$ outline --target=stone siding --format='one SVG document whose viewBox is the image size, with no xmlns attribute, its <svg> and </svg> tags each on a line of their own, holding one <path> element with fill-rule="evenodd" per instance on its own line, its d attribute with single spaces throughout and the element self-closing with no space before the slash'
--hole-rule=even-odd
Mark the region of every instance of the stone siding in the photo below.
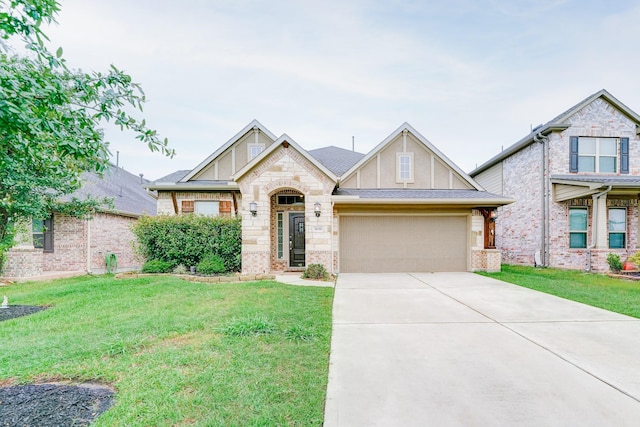
<svg viewBox="0 0 640 427">
<path fill-rule="evenodd" d="M 241 192 L 243 196 L 240 211 L 242 215 L 242 270 L 244 274 L 260 273 L 283 268 L 283 263 L 274 261 L 272 254 L 277 251 L 277 243 L 273 229 L 275 218 L 272 196 L 284 190 L 292 190 L 304 196 L 305 228 L 305 249 L 306 255 L 305 264 L 318 261 L 324 265 L 327 270 L 331 270 L 331 223 L 332 219 L 331 208 L 331 194 L 335 183 L 295 149 L 291 146 L 281 145 L 252 170 L 238 180 Z M 257 213 L 255 218 L 248 209 L 251 202 L 257 202 Z M 314 211 L 315 202 L 321 203 L 321 216 L 316 218 Z"/>
<path fill-rule="evenodd" d="M 502 260 L 501 251 L 496 249 L 472 249 L 472 271 L 500 272 Z"/>
</svg>

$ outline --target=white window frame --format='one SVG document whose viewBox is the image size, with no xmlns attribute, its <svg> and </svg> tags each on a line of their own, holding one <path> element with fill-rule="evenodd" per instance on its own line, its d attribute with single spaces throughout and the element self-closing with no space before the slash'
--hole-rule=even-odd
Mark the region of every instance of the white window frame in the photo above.
<svg viewBox="0 0 640 427">
<path fill-rule="evenodd" d="M 219 201 L 201 200 L 196 200 L 194 203 L 194 210 L 195 214 L 214 217 L 220 215 L 219 208 Z"/>
<path fill-rule="evenodd" d="M 619 151 L 619 138 L 607 137 L 578 137 L 578 172 L 605 173 L 618 173 L 620 165 L 618 153 Z M 616 145 L 616 153 L 613 155 L 600 153 L 601 149 L 600 148 L 601 142 L 605 141 L 607 140 L 614 140 Z M 615 166 L 614 171 L 600 172 L 600 158 L 615 158 Z M 580 157 L 594 157 L 594 170 L 591 171 L 580 170 Z M 581 148 L 581 141 L 584 141 L 588 139 L 595 140 L 595 153 L 586 153 L 588 154 L 581 153 L 580 146 Z"/>
<path fill-rule="evenodd" d="M 252 160 L 263 152 L 265 148 L 265 144 L 257 143 L 249 143 L 251 144 L 247 144 L 247 155 L 250 162 Z M 259 150 L 258 152 L 254 154 L 254 150 Z"/>
<path fill-rule="evenodd" d="M 397 153 L 396 160 L 396 181 L 400 183 L 412 183 L 414 180 L 414 157 L 412 152 L 401 152 Z M 408 166 L 408 174 L 405 176 L 403 176 L 403 162 Z"/>
</svg>

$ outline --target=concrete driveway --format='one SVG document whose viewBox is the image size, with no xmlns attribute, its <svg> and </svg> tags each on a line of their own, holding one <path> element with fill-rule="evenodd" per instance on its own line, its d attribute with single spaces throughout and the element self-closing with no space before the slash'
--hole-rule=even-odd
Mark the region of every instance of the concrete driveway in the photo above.
<svg viewBox="0 0 640 427">
<path fill-rule="evenodd" d="M 640 320 L 584 305 L 470 273 L 413 273 L 409 274 L 341 274 L 336 285 L 331 356 L 324 426 L 640 426 Z"/>
</svg>

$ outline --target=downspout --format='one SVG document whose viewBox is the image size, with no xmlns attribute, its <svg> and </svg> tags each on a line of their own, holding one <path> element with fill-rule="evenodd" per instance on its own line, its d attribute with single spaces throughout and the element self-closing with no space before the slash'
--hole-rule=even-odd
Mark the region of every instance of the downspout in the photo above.
<svg viewBox="0 0 640 427">
<path fill-rule="evenodd" d="M 331 271 L 334 276 L 336 274 L 335 267 L 334 256 L 335 258 L 334 236 L 334 206 L 335 202 L 333 200 L 331 203 L 331 212 L 330 233 L 331 255 L 332 255 L 331 262 Z"/>
<path fill-rule="evenodd" d="M 540 235 L 541 262 L 544 267 L 548 266 L 548 256 L 549 219 L 549 214 L 550 206 L 549 202 L 548 171 L 549 167 L 548 142 L 548 137 L 541 134 L 541 132 L 534 134 L 533 140 L 538 143 L 542 144 L 541 153 L 541 209 L 542 217 Z"/>
<path fill-rule="evenodd" d="M 597 243 L 598 225 L 598 200 L 604 195 L 605 195 L 612 190 L 612 186 L 610 184 L 607 189 L 599 193 L 592 195 L 593 204 L 592 225 L 592 236 L 591 243 L 588 248 L 588 262 L 587 271 L 591 271 L 591 250 L 595 247 Z"/>
<path fill-rule="evenodd" d="M 86 252 L 87 250 L 86 259 L 86 269 L 87 273 L 91 274 L 91 224 L 91 220 L 87 219 L 89 220 L 86 220 L 87 228 L 87 241 Z"/>
</svg>

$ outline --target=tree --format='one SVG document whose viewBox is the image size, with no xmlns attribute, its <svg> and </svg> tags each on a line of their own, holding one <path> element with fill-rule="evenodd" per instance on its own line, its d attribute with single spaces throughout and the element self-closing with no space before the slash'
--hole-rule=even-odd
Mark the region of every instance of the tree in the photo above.
<svg viewBox="0 0 640 427">
<path fill-rule="evenodd" d="M 56 0 L 0 0 L 0 110 L 0 269 L 7 249 L 13 246 L 16 222 L 30 218 L 44 219 L 54 210 L 61 210 L 68 214 L 80 217 L 89 215 L 105 201 L 98 200 L 74 200 L 70 203 L 61 202 L 62 196 L 71 194 L 81 186 L 81 173 L 91 171 L 102 173 L 109 163 L 108 143 L 104 141 L 101 125 L 109 121 L 124 129 L 133 131 L 138 139 L 154 151 L 170 156 L 174 154 L 166 139 L 161 140 L 156 131 L 147 127 L 146 122 L 133 116 L 131 111 L 141 110 L 146 98 L 139 84 L 133 82 L 131 77 L 113 66 L 106 72 L 86 72 L 68 69 L 60 47 L 54 54 L 44 45 L 47 39 L 41 28 L 42 24 L 54 22 L 60 6 Z M 10 53 L 7 41 L 16 39 L 25 44 L 26 53 L 21 55 Z"/>
</svg>

